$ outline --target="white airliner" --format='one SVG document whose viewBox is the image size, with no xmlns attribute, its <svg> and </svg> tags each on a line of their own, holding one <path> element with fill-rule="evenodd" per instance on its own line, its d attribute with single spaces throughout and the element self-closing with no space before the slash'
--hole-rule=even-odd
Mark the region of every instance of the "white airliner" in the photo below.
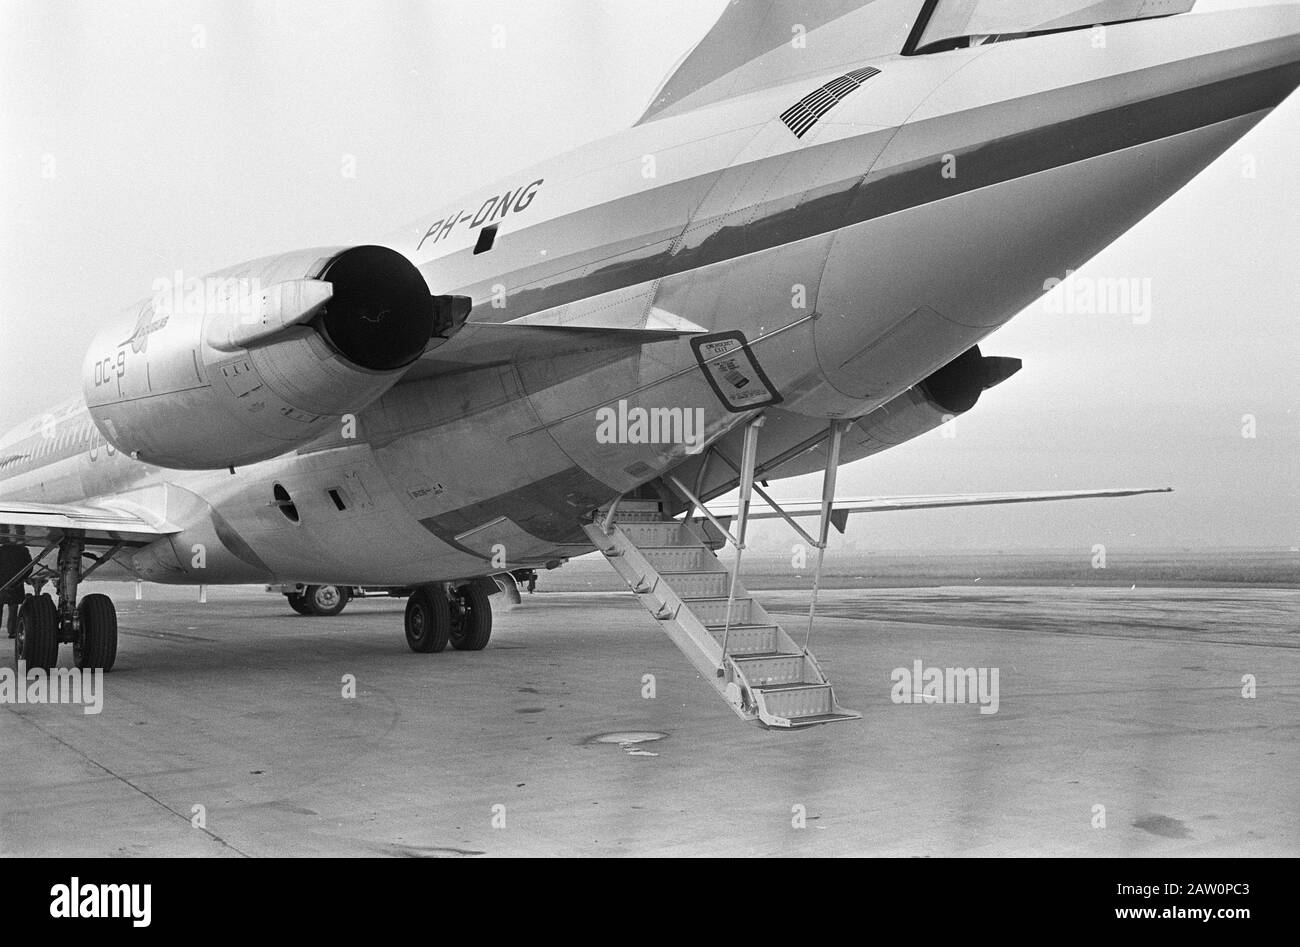
<svg viewBox="0 0 1300 947">
<path fill-rule="evenodd" d="M 829 530 L 851 512 L 1122 495 L 1138 490 L 852 500 L 835 497 L 836 469 L 916 437 L 973 408 L 983 391 L 1016 373 L 1018 360 L 983 356 L 977 343 L 1041 296 L 1046 280 L 1086 262 L 1186 184 L 1300 85 L 1300 9 L 1288 3 L 1203 12 L 1190 0 L 737 0 L 661 86 L 635 127 L 446 203 L 373 245 L 301 250 L 147 288 L 153 294 L 105 321 L 87 350 L 82 395 L 0 439 L 0 597 L 17 606 L 16 658 L 48 669 L 68 642 L 77 666 L 111 668 L 118 648 L 115 608 L 105 595 L 77 595 L 87 576 L 181 584 L 289 583 L 410 588 L 404 632 L 415 652 L 484 648 L 490 636 L 493 580 L 601 550 L 676 644 L 740 717 L 779 729 L 849 719 L 808 647 L 813 625 L 788 631 L 768 616 L 712 552 L 729 541 L 741 552 L 750 518 L 817 516 L 818 570 Z M 767 481 L 825 470 L 823 498 L 779 508 L 761 488 Z"/>
</svg>

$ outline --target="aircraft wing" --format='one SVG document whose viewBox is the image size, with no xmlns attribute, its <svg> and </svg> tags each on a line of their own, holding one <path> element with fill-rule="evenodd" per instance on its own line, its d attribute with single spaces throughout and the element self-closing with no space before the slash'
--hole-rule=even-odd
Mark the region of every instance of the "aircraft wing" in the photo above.
<svg viewBox="0 0 1300 947">
<path fill-rule="evenodd" d="M 1173 492 L 1171 488 L 1152 488 L 976 494 L 966 494 L 837 499 L 832 510 L 832 522 L 842 533 L 849 514 L 1040 502 L 1101 498 L 1114 498 Z M 787 502 L 780 501 L 782 508 L 792 517 L 819 516 L 821 508 L 821 500 L 795 500 Z M 720 519 L 733 518 L 737 515 L 738 502 L 723 503 L 711 502 L 706 504 L 709 512 Z M 750 509 L 749 519 L 775 519 L 782 515 L 756 497 Z"/>
<path fill-rule="evenodd" d="M 142 546 L 180 530 L 123 507 L 99 505 L 46 504 L 10 501 L 0 501 L 0 542 L 17 541 L 25 545 L 42 545 L 59 540 L 67 535 L 82 535 L 88 545 L 109 545 Z"/>
</svg>

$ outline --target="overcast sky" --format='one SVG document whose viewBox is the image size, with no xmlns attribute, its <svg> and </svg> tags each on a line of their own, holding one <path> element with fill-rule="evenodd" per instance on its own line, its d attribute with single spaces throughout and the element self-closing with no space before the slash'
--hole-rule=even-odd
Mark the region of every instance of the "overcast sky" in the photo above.
<svg viewBox="0 0 1300 947">
<path fill-rule="evenodd" d="M 438 0 L 434 2 L 64 2 L 0 0 L 0 430 L 76 392 L 86 343 L 100 320 L 146 294 L 153 280 L 177 268 L 199 273 L 275 251 L 369 241 L 487 180 L 628 126 L 641 113 L 666 71 L 713 23 L 726 0 Z M 1026 368 L 958 422 L 956 438 L 933 435 L 844 472 L 843 493 L 881 494 L 1173 485 L 1174 497 L 1046 506 L 860 517 L 853 538 L 892 549 L 1136 546 L 1300 546 L 1300 275 L 1299 103 L 1294 97 L 1201 177 L 1085 269 L 1087 275 L 1151 280 L 1152 319 L 1061 314 L 1036 305 L 983 345 L 986 353 L 1020 356 Z M 781 484 L 784 496 L 816 494 L 815 480 Z M 1256 438 L 1241 436 L 1246 414 L 1255 417 Z"/>
</svg>

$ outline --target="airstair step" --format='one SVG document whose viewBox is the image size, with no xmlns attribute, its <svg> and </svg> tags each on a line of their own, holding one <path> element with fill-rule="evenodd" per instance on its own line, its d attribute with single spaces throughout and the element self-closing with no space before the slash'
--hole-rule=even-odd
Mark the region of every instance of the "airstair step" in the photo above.
<svg viewBox="0 0 1300 947">
<path fill-rule="evenodd" d="M 727 653 L 732 656 L 780 653 L 780 639 L 778 626 L 774 624 L 757 625 L 733 624 L 726 636 Z M 720 645 L 724 640 L 724 624 L 708 625 L 708 630 Z"/>
<path fill-rule="evenodd" d="M 615 515 L 616 521 L 626 514 L 654 513 L 663 517 L 663 501 L 654 499 L 625 499 L 619 502 Z"/>
<path fill-rule="evenodd" d="M 836 710 L 831 686 L 825 683 L 817 684 L 782 684 L 769 686 L 755 687 L 754 692 L 759 695 L 763 707 L 769 715 L 792 720 L 796 718 L 833 714 Z"/>
<path fill-rule="evenodd" d="M 649 564 L 663 574 L 682 572 L 725 571 L 725 567 L 710 550 L 701 546 L 640 546 L 640 552 Z"/>
<path fill-rule="evenodd" d="M 690 547 L 703 548 L 701 537 L 685 524 L 677 521 L 654 521 L 649 522 L 620 523 L 619 527 L 638 548 L 653 547 Z"/>
<path fill-rule="evenodd" d="M 795 729 L 829 723 L 851 721 L 861 719 L 861 715 L 855 712 L 833 712 L 831 713 L 811 715 L 795 718 L 790 718 L 790 729 Z"/>
<path fill-rule="evenodd" d="M 727 597 L 732 579 L 727 571 L 694 571 L 668 572 L 660 571 L 661 578 L 683 599 Z"/>
<path fill-rule="evenodd" d="M 824 683 L 801 654 L 776 654 L 765 653 L 740 656 L 733 656 L 732 660 L 751 687 L 761 687 L 766 688 L 778 685 L 803 684 L 820 684 Z"/>
<path fill-rule="evenodd" d="M 660 501 L 648 500 L 623 500 L 616 510 L 614 520 L 618 525 L 661 522 L 673 522 L 672 517 L 665 512 Z"/>
<path fill-rule="evenodd" d="M 648 512 L 619 512 L 616 518 L 617 524 L 621 526 L 666 522 L 664 515 L 658 511 Z"/>
<path fill-rule="evenodd" d="M 729 619 L 732 624 L 744 624 L 750 621 L 754 605 L 752 598 L 739 596 L 729 603 L 727 595 L 713 597 L 698 597 L 682 596 L 683 602 L 702 624 L 708 625 L 726 623 Z"/>
</svg>

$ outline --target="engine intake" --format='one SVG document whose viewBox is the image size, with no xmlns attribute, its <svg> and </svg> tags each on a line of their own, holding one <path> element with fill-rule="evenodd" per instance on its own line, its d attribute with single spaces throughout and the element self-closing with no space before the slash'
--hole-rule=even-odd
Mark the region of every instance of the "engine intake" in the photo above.
<svg viewBox="0 0 1300 947">
<path fill-rule="evenodd" d="M 435 328 L 428 286 L 419 272 L 406 258 L 392 250 L 376 246 L 363 246 L 346 251 L 329 261 L 317 278 L 333 285 L 333 295 L 320 320 L 321 333 L 335 351 L 356 366 L 380 372 L 402 368 L 412 363 L 423 353 Z"/>
<path fill-rule="evenodd" d="M 988 357 L 981 354 L 979 347 L 975 346 L 925 379 L 920 386 L 931 400 L 942 410 L 955 414 L 963 413 L 974 408 L 983 392 L 996 386 L 1020 371 L 1023 363 L 1020 359 L 1004 357 Z"/>
<path fill-rule="evenodd" d="M 976 345 L 929 376 L 920 383 L 859 420 L 857 425 L 868 437 L 866 456 L 906 442 L 938 427 L 975 407 L 982 393 L 1016 374 L 1022 367 L 1021 359 L 983 356 Z"/>
</svg>

